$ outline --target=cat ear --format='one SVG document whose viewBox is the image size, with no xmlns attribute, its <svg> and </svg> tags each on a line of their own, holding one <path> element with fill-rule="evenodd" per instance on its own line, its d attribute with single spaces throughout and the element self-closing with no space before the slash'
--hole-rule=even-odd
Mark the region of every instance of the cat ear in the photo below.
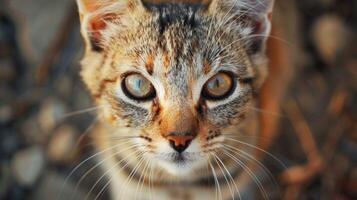
<svg viewBox="0 0 357 200">
<path fill-rule="evenodd" d="M 104 33 L 110 23 L 116 21 L 120 20 L 125 14 L 129 15 L 129 12 L 133 12 L 136 8 L 143 8 L 142 4 L 140 0 L 77 0 L 78 9 L 81 22 L 81 31 L 86 43 L 87 48 L 90 50 L 99 52 L 103 50 L 102 44 Z"/>
<path fill-rule="evenodd" d="M 271 29 L 271 23 L 274 0 L 213 0 L 209 6 L 209 11 L 214 14 L 223 16 L 221 19 L 227 23 L 234 21 L 236 26 L 236 30 L 240 33 L 249 54 L 255 54 L 259 53 L 264 52 L 266 40 L 270 33 Z"/>
</svg>

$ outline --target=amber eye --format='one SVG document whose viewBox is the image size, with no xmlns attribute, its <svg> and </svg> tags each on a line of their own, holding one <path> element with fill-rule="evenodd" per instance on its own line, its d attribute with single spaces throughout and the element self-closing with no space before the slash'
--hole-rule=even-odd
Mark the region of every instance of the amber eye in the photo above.
<svg viewBox="0 0 357 200">
<path fill-rule="evenodd" d="M 128 97 L 133 99 L 135 100 L 139 100 L 143 101 L 151 99 L 155 97 L 156 93 L 154 88 L 150 81 L 148 80 L 143 76 L 139 74 L 131 74 L 127 76 L 126 76 L 122 83 L 122 87 L 124 92 Z"/>
<path fill-rule="evenodd" d="M 220 72 L 208 80 L 204 86 L 202 93 L 202 95 L 206 98 L 210 100 L 220 100 L 225 98 L 230 95 L 234 88 L 235 83 L 234 82 L 233 77 L 231 74 L 224 72 Z"/>
</svg>

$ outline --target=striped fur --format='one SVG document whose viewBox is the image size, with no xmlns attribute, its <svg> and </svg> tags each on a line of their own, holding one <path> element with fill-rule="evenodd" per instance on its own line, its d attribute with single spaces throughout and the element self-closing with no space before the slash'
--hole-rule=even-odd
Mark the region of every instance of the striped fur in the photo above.
<svg viewBox="0 0 357 200">
<path fill-rule="evenodd" d="M 252 174 L 243 173 L 254 158 L 254 149 L 249 145 L 255 145 L 258 132 L 257 118 L 250 108 L 255 106 L 257 93 L 266 76 L 265 40 L 270 31 L 270 16 L 273 0 L 220 0 L 188 2 L 124 0 L 78 0 L 83 36 L 86 43 L 86 50 L 82 63 L 81 75 L 84 81 L 100 109 L 98 113 L 100 124 L 94 133 L 94 139 L 98 151 L 102 151 L 99 162 L 103 163 L 104 174 L 108 177 L 113 199 L 183 199 L 187 200 L 210 199 L 238 199 L 240 194 L 244 192 L 247 181 Z M 153 101 L 141 102 L 128 98 L 121 89 L 121 83 L 125 75 L 132 72 L 140 73 L 154 85 L 157 96 Z M 209 79 L 220 71 L 226 71 L 234 74 L 237 86 L 229 97 L 219 101 L 212 101 L 202 98 L 201 93 L 202 87 Z M 170 133 L 177 132 L 184 133 L 188 131 L 193 134 L 194 139 L 185 152 L 179 155 L 170 147 L 167 137 Z"/>
</svg>

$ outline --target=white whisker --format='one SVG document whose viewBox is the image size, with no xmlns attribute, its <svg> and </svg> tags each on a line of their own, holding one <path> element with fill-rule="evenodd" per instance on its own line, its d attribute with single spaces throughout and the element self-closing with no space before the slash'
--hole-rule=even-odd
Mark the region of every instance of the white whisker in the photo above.
<svg viewBox="0 0 357 200">
<path fill-rule="evenodd" d="M 241 161 L 233 155 L 228 152 L 229 151 L 223 150 L 224 153 L 234 161 L 246 171 L 250 177 L 252 177 L 254 182 L 256 183 L 263 196 L 264 199 L 269 199 L 267 194 L 264 188 L 259 180 L 255 174 Z"/>
<path fill-rule="evenodd" d="M 230 145 L 224 144 L 223 148 L 224 148 L 229 151 L 238 155 L 248 160 L 252 160 L 256 162 L 263 170 L 264 172 L 268 174 L 269 179 L 273 182 L 277 189 L 279 189 L 278 183 L 277 182 L 273 175 L 267 167 L 265 167 L 263 163 L 258 160 L 253 156 L 246 152 L 238 148 L 234 147 Z M 235 151 L 238 151 L 240 154 L 239 154 Z"/>
<path fill-rule="evenodd" d="M 279 159 L 277 157 L 270 153 L 258 147 L 248 143 L 238 140 L 232 138 L 226 137 L 225 139 L 232 141 L 237 142 L 241 144 L 245 145 L 260 151 L 266 154 L 272 158 L 276 161 L 285 169 L 287 169 L 286 165 Z"/>
<path fill-rule="evenodd" d="M 125 184 L 130 184 L 131 181 L 134 176 L 138 170 L 141 166 L 144 161 L 144 157 L 141 155 L 145 154 L 145 152 L 141 152 L 140 154 L 141 158 L 140 159 L 133 169 L 132 170 L 129 175 L 123 183 L 123 185 L 119 193 L 120 195 L 124 193 L 121 191 L 126 191 L 122 189 L 126 188 Z"/>
<path fill-rule="evenodd" d="M 222 200 L 222 195 L 219 182 L 217 176 L 216 171 L 215 173 L 214 167 L 213 167 L 211 162 L 210 161 L 209 159 L 209 164 L 214 177 L 216 190 L 216 195 L 217 199 L 218 199 Z"/>
<path fill-rule="evenodd" d="M 237 185 L 236 185 L 234 180 L 228 169 L 226 167 L 222 161 L 217 155 L 213 154 L 214 158 L 215 159 L 217 164 L 221 170 L 223 175 L 226 180 L 228 186 L 231 193 L 232 199 L 234 200 L 235 198 L 235 194 L 233 190 L 232 189 L 230 184 L 235 184 L 234 185 L 235 189 L 237 192 L 239 196 L 239 199 L 241 200 L 240 192 L 239 191 Z M 230 180 L 230 183 L 228 181 L 226 177 L 225 173 L 220 166 L 220 163 L 226 172 Z M 218 163 L 217 161 L 218 159 Z"/>
<path fill-rule="evenodd" d="M 261 109 L 253 107 L 249 107 L 249 105 L 247 108 L 252 110 L 255 111 L 259 112 L 263 114 L 268 114 L 273 116 L 282 117 L 280 118 L 285 118 L 286 116 L 280 113 L 277 113 Z"/>
<path fill-rule="evenodd" d="M 81 177 L 77 183 L 75 187 L 74 191 L 78 191 L 77 190 L 82 181 L 96 168 L 102 164 L 106 161 L 125 151 L 131 148 L 137 147 L 141 145 L 134 145 L 136 146 L 132 145 L 134 146 L 130 146 L 126 148 L 120 150 L 120 151 L 113 153 L 109 156 L 108 156 L 99 162 L 94 166 L 92 167 L 83 175 Z M 130 141 L 127 141 L 123 143 L 120 143 L 120 145 L 124 145 L 130 143 Z M 70 199 L 72 199 L 71 197 Z"/>
<path fill-rule="evenodd" d="M 115 168 L 124 161 L 132 155 L 138 152 L 140 150 L 136 150 L 136 151 L 130 153 L 125 157 L 123 158 L 119 161 L 113 166 L 104 173 L 95 183 L 91 188 L 87 195 L 85 199 L 87 200 L 92 192 L 93 192 L 94 189 L 99 183 L 109 172 Z M 103 187 L 100 191 L 96 196 L 95 199 L 99 198 L 99 197 L 104 191 L 111 181 L 111 177 L 110 179 L 106 185 L 104 186 Z M 127 162 L 124 166 L 125 166 L 129 163 Z"/>
<path fill-rule="evenodd" d="M 75 111 L 68 113 L 67 113 L 62 116 L 63 120 L 65 118 L 71 117 L 77 115 L 88 113 L 105 107 L 109 105 L 99 105 L 101 106 L 97 106 L 84 109 Z"/>
<path fill-rule="evenodd" d="M 144 166 L 141 174 L 139 178 L 139 179 L 136 189 L 135 196 L 135 200 L 137 199 L 137 194 L 141 193 L 144 183 L 146 175 L 145 175 L 147 170 L 148 164 L 149 166 L 149 162 L 150 161 L 146 160 L 146 164 Z M 139 187 L 139 192 L 138 190 Z"/>
<path fill-rule="evenodd" d="M 83 165 L 92 159 L 106 152 L 118 147 L 120 144 L 116 145 L 115 145 L 111 147 L 105 149 L 99 152 L 98 152 L 91 156 L 81 162 L 69 173 L 65 179 L 63 184 L 62 184 L 60 192 L 57 197 L 56 199 L 59 200 L 62 194 L 64 187 L 67 183 L 68 182 L 70 177 Z"/>
</svg>

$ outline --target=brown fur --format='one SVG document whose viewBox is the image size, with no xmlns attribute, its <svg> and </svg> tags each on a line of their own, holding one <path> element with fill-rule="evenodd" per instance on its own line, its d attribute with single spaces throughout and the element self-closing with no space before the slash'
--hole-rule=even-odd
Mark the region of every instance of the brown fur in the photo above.
<svg viewBox="0 0 357 200">
<path fill-rule="evenodd" d="M 95 135 L 102 139 L 94 138 L 97 148 L 102 151 L 120 145 L 111 151 L 103 154 L 102 159 L 116 153 L 126 162 L 131 170 L 138 168 L 139 176 L 121 171 L 123 167 L 118 159 L 110 159 L 104 163 L 107 170 L 119 164 L 108 176 L 114 179 L 111 186 L 115 200 L 123 195 L 123 191 L 117 191 L 125 186 L 125 199 L 148 199 L 146 195 L 150 188 L 147 184 L 142 191 L 134 191 L 139 183 L 155 183 L 155 199 L 172 199 L 172 194 L 181 194 L 176 198 L 207 199 L 215 195 L 215 180 L 212 176 L 212 171 L 217 179 L 222 180 L 227 177 L 219 162 L 233 175 L 232 180 L 243 188 L 246 183 L 246 176 L 224 148 L 234 147 L 233 156 L 242 151 L 254 157 L 252 149 L 235 142 L 236 137 L 245 143 L 255 145 L 260 142 L 257 138 L 258 119 L 255 112 L 248 108 L 256 106 L 256 96 L 267 75 L 267 59 L 265 55 L 265 42 L 270 30 L 272 0 L 264 0 L 259 3 L 250 0 L 172 1 L 109 0 L 103 1 L 78 0 L 82 25 L 82 34 L 86 43 L 86 50 L 82 63 L 82 78 L 99 106 L 105 106 L 99 111 L 100 127 Z M 155 89 L 156 97 L 147 101 L 132 100 L 123 90 L 122 84 L 127 75 L 132 73 L 138 73 L 150 81 Z M 229 96 L 219 100 L 210 100 L 201 95 L 202 88 L 211 77 L 222 71 L 230 73 L 235 84 Z M 184 145 L 188 140 L 193 142 L 183 154 L 176 154 L 169 144 L 171 139 L 175 145 Z M 226 198 L 233 197 L 230 191 L 233 185 L 227 182 L 226 186 L 222 184 L 222 197 Z M 152 172 L 157 175 L 148 178 L 147 165 L 141 166 L 142 162 L 153 165 Z M 131 175 L 135 179 L 128 183 L 124 181 Z M 246 159 L 242 164 L 249 165 Z M 210 183 L 205 186 L 202 182 Z M 180 158 L 186 161 L 181 163 Z"/>
</svg>

